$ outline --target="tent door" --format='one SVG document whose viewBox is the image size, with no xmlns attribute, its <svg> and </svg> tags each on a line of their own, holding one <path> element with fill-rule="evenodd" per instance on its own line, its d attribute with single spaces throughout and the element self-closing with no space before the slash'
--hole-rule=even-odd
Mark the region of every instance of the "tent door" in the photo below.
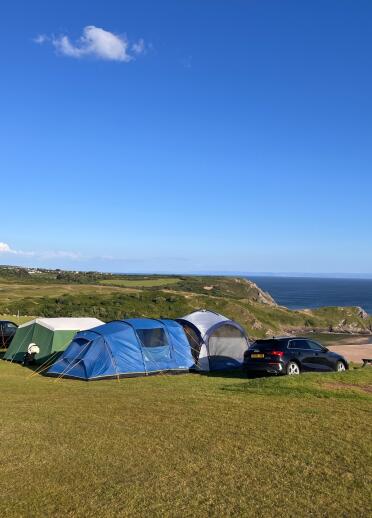
<svg viewBox="0 0 372 518">
<path fill-rule="evenodd" d="M 208 349 L 210 370 L 230 369 L 239 367 L 243 364 L 244 354 L 247 348 L 247 342 L 243 333 L 236 327 L 230 324 L 223 324 L 216 329 L 209 337 L 208 342 Z"/>
</svg>

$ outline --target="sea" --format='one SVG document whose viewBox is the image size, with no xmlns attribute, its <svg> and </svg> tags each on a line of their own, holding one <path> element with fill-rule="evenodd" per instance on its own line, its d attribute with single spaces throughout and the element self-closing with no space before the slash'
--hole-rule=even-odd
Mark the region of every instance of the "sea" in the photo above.
<svg viewBox="0 0 372 518">
<path fill-rule="evenodd" d="M 361 306 L 368 314 L 372 315 L 372 279 L 367 279 L 355 278 L 351 279 L 345 278 L 324 278 L 302 277 L 289 277 L 259 276 L 249 275 L 248 279 L 253 281 L 262 289 L 270 294 L 278 304 L 293 309 L 316 308 L 324 306 Z"/>
</svg>

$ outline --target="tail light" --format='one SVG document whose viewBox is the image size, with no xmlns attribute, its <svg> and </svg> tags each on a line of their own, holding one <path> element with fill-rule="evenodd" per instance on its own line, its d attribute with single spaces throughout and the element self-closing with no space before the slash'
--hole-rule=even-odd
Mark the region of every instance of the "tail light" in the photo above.
<svg viewBox="0 0 372 518">
<path fill-rule="evenodd" d="M 273 356 L 282 357 L 284 354 L 284 352 L 282 351 L 272 351 L 270 354 Z"/>
</svg>

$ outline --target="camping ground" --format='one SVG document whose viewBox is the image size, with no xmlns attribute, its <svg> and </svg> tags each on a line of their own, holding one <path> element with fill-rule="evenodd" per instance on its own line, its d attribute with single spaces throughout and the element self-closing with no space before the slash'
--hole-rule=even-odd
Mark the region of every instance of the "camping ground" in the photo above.
<svg viewBox="0 0 372 518">
<path fill-rule="evenodd" d="M 370 509 L 372 368 L 357 368 L 342 374 L 306 374 L 297 378 L 267 378 L 247 379 L 241 372 L 204 375 L 190 374 L 175 376 L 164 375 L 108 381 L 85 382 L 47 378 L 17 364 L 0 361 L 0 428 L 1 454 L 0 517 L 41 516 L 99 517 L 152 515 L 160 516 L 368 516 Z M 106 276 L 93 272 L 83 273 L 39 270 L 33 273 L 25 269 L 0 268 L 1 314 L 21 324 L 37 316 L 94 316 L 106 321 L 125 316 L 179 316 L 198 308 L 206 306 L 236 319 L 254 336 L 263 336 L 271 330 L 276 334 L 304 330 L 320 333 L 345 321 L 348 328 L 369 330 L 372 318 L 361 318 L 353 308 L 326 308 L 312 313 L 291 311 L 277 306 L 250 282 L 230 278 L 204 277 Z M 316 335 L 324 341 L 342 343 L 340 335 Z"/>
<path fill-rule="evenodd" d="M 371 510 L 371 432 L 372 368 L 355 368 L 343 374 L 307 374 L 297 377 L 247 379 L 242 373 L 231 374 L 160 376 L 95 382 L 85 382 L 45 378 L 22 366 L 0 361 L 0 386 L 2 398 L 0 409 L 1 464 L 0 515 L 4 517 L 25 516 L 179 516 L 367 516 Z"/>
</svg>

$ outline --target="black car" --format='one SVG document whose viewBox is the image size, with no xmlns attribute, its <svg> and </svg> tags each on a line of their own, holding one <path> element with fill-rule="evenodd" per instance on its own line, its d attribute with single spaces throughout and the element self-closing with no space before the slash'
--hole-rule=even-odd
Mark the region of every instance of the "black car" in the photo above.
<svg viewBox="0 0 372 518">
<path fill-rule="evenodd" d="M 336 353 L 330 351 L 325 347 L 313 340 L 307 338 L 297 337 L 273 337 L 275 338 L 258 340 L 252 344 L 246 352 L 244 358 L 244 367 L 249 372 L 263 372 L 275 374 L 282 374 L 295 375 L 307 371 L 317 371 L 321 372 L 332 371 L 336 371 L 340 372 L 348 369 L 348 362 L 344 357 Z"/>
<path fill-rule="evenodd" d="M 13 323 L 14 322 L 8 321 L 0 320 L 0 348 L 7 348 L 9 345 L 18 327 L 17 324 Z"/>
</svg>

